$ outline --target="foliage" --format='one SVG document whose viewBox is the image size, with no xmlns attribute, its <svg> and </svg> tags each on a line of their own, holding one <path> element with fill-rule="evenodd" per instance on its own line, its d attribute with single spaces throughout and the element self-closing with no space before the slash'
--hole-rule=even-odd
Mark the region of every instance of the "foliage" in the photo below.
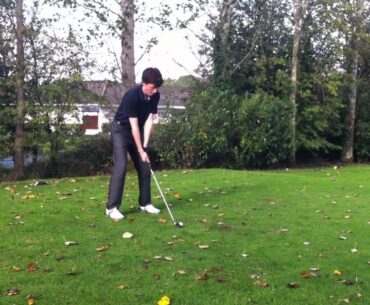
<svg viewBox="0 0 370 305">
<path fill-rule="evenodd" d="M 291 104 L 285 100 L 281 100 L 275 97 L 258 93 L 258 94 L 245 98 L 239 110 L 237 122 L 241 131 L 240 146 L 240 151 L 238 154 L 238 163 L 244 166 L 269 166 L 287 161 L 290 149 L 292 132 L 291 120 L 292 108 Z"/>
<path fill-rule="evenodd" d="M 233 163 L 231 158 L 234 145 L 236 145 L 238 129 L 236 128 L 236 113 L 241 99 L 230 91 L 222 91 L 215 88 L 207 90 L 199 90 L 186 105 L 185 113 L 177 114 L 173 114 L 169 122 L 160 126 L 155 132 L 153 141 L 155 145 L 154 149 L 158 152 L 161 160 L 166 165 L 173 167 L 200 167 L 208 165 L 227 166 Z"/>
<path fill-rule="evenodd" d="M 342 96 L 342 75 L 339 73 L 324 77 L 313 73 L 309 75 L 306 74 L 302 75 L 302 79 L 299 91 L 299 103 L 297 109 L 297 141 L 296 145 L 298 154 L 323 155 L 332 155 L 341 150 L 341 143 L 340 139 L 342 134 L 343 122 L 341 115 L 344 107 L 344 102 Z"/>
<path fill-rule="evenodd" d="M 180 76 L 179 78 L 175 80 L 171 79 L 166 79 L 165 82 L 165 86 L 168 87 L 178 87 L 187 88 L 196 87 L 200 81 L 195 77 L 191 75 L 183 75 L 185 76 Z"/>
<path fill-rule="evenodd" d="M 364 79 L 360 85 L 360 92 L 363 92 L 359 97 L 359 102 L 357 111 L 358 115 L 355 133 L 356 144 L 354 148 L 355 150 L 355 157 L 358 162 L 370 162 L 370 107 L 369 103 L 370 97 L 370 93 L 365 89 L 369 87 L 370 83 L 368 79 L 366 80 Z"/>
<path fill-rule="evenodd" d="M 162 162 L 166 165 L 172 167 L 190 167 L 215 166 L 238 167 L 261 167 L 284 162 L 287 158 L 291 141 L 291 129 L 290 116 L 292 110 L 289 103 L 274 97 L 263 94 L 258 94 L 243 98 L 230 91 L 223 91 L 212 88 L 200 90 L 195 93 L 191 101 L 187 102 L 185 114 L 173 115 L 169 122 L 160 126 L 154 135 L 155 149 L 158 153 Z"/>
</svg>

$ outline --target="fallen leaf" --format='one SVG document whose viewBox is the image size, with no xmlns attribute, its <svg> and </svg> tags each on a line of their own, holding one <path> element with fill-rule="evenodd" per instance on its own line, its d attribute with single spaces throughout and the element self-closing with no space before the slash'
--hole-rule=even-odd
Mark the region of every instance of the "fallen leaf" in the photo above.
<svg viewBox="0 0 370 305">
<path fill-rule="evenodd" d="M 131 239 L 133 236 L 133 234 L 129 232 L 124 232 L 122 236 L 124 239 Z"/>
<path fill-rule="evenodd" d="M 96 247 L 96 251 L 100 252 L 103 251 L 108 250 L 108 246 L 102 246 L 97 248 Z"/>
<path fill-rule="evenodd" d="M 298 283 L 294 282 L 291 282 L 287 284 L 287 287 L 290 288 L 299 288 L 300 287 Z"/>
<path fill-rule="evenodd" d="M 186 275 L 187 273 L 187 271 L 185 270 L 180 269 L 179 271 L 178 269 L 176 273 L 180 275 Z"/>
<path fill-rule="evenodd" d="M 27 265 L 27 271 L 32 272 L 36 271 L 38 268 L 38 266 L 36 264 L 32 263 L 31 263 Z"/>
<path fill-rule="evenodd" d="M 354 281 L 350 279 L 345 279 L 340 282 L 347 286 L 350 286 L 356 284 L 356 281 Z"/>
<path fill-rule="evenodd" d="M 306 272 L 301 272 L 300 274 L 303 279 L 305 279 L 310 278 L 310 274 L 309 274 Z"/>
<path fill-rule="evenodd" d="M 256 274 L 253 274 L 249 277 L 253 280 L 259 280 L 260 278 L 260 276 Z"/>
<path fill-rule="evenodd" d="M 163 296 L 159 301 L 158 299 L 157 305 L 170 305 L 170 299 L 169 297 L 165 295 L 166 296 Z"/>
<path fill-rule="evenodd" d="M 173 258 L 169 256 L 166 256 L 165 255 L 164 260 L 169 261 L 173 261 Z"/>
<path fill-rule="evenodd" d="M 161 278 L 159 274 L 154 274 L 153 277 L 154 280 L 160 280 L 160 278 Z"/>
<path fill-rule="evenodd" d="M 167 219 L 163 218 L 159 218 L 159 222 L 162 223 L 166 223 L 167 221 Z"/>
<path fill-rule="evenodd" d="M 15 296 L 19 295 L 20 291 L 16 288 L 12 288 L 12 289 L 7 290 L 7 296 Z"/>
<path fill-rule="evenodd" d="M 319 267 L 311 267 L 309 270 L 313 272 L 318 272 L 320 270 Z"/>
<path fill-rule="evenodd" d="M 122 289 L 120 290 L 126 289 L 126 286 L 124 284 L 120 284 L 118 287 L 118 289 Z"/>
<path fill-rule="evenodd" d="M 352 248 L 351 251 L 351 253 L 357 253 L 358 251 L 358 249 L 356 248 Z"/>
<path fill-rule="evenodd" d="M 34 186 L 39 186 L 48 185 L 48 183 L 44 181 L 38 181 L 34 183 Z"/>
<path fill-rule="evenodd" d="M 28 295 L 27 297 L 28 305 L 34 305 L 35 303 L 35 297 L 31 295 Z"/>
<path fill-rule="evenodd" d="M 72 246 L 77 245 L 77 242 L 75 241 L 65 241 L 65 245 L 68 246 Z"/>
<path fill-rule="evenodd" d="M 334 275 L 339 276 L 343 275 L 342 274 L 342 272 L 338 270 L 335 270 L 334 273 Z"/>
<path fill-rule="evenodd" d="M 197 281 L 205 281 L 209 279 L 209 277 L 207 273 L 204 273 L 199 275 L 195 278 L 196 280 Z"/>
<path fill-rule="evenodd" d="M 268 282 L 264 281 L 257 281 L 257 285 L 261 287 L 265 287 L 264 288 L 269 286 Z"/>
<path fill-rule="evenodd" d="M 19 267 L 15 266 L 13 266 L 12 269 L 12 271 L 16 272 L 20 272 L 21 270 Z"/>
<path fill-rule="evenodd" d="M 175 194 L 175 198 L 179 200 L 180 199 L 182 198 L 181 194 L 177 193 Z"/>
<path fill-rule="evenodd" d="M 198 248 L 203 249 L 209 249 L 209 245 L 205 245 L 207 244 L 203 245 L 198 245 Z"/>
</svg>

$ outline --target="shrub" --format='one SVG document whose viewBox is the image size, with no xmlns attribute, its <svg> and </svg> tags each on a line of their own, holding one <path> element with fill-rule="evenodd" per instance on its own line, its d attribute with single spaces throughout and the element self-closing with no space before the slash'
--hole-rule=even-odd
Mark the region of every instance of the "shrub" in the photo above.
<svg viewBox="0 0 370 305">
<path fill-rule="evenodd" d="M 292 113 L 292 104 L 288 101 L 282 100 L 278 98 L 264 94 L 257 94 L 243 100 L 237 119 L 239 128 L 241 133 L 239 151 L 236 152 L 239 165 L 244 167 L 247 166 L 257 167 L 268 166 L 287 161 L 290 152 L 292 139 L 291 117 Z"/>
<path fill-rule="evenodd" d="M 240 98 L 229 91 L 223 91 L 212 88 L 205 90 L 201 90 L 195 93 L 192 98 L 186 105 L 186 111 L 183 113 L 171 113 L 169 122 L 158 127 L 153 137 L 154 147 L 158 154 L 161 162 L 165 165 L 173 168 L 184 167 L 189 167 L 196 168 L 215 165 L 220 166 L 226 166 L 233 163 L 233 142 L 235 142 L 235 135 L 237 131 L 235 117 L 239 106 Z"/>
</svg>

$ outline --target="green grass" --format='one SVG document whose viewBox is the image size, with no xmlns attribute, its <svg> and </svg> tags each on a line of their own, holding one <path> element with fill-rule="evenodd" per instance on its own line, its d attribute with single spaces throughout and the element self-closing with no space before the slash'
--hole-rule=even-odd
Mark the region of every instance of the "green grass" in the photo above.
<svg viewBox="0 0 370 305">
<path fill-rule="evenodd" d="M 138 213 L 136 209 L 137 183 L 134 173 L 129 174 L 124 202 L 121 209 L 126 217 L 123 222 L 115 223 L 103 216 L 109 177 L 102 177 L 50 180 L 46 186 L 34 186 L 34 181 L 0 183 L 0 304 L 27 304 L 27 295 L 35 296 L 36 304 L 95 305 L 141 304 L 155 305 L 162 296 L 169 295 L 172 305 L 228 304 L 232 305 L 347 304 L 370 304 L 370 166 L 279 171 L 235 171 L 218 169 L 158 172 L 157 177 L 160 182 L 177 220 L 185 222 L 185 228 L 179 229 L 173 225 L 160 198 L 155 198 L 153 202 L 163 210 L 159 216 Z M 13 288 L 20 290 L 17 296 L 8 296 L 7 291 Z M 123 232 L 134 233 L 133 239 L 122 239 Z M 310 268 L 320 268 L 315 277 L 310 274 Z M 32 262 L 38 269 L 30 272 L 27 267 Z M 288 288 L 287 283 L 297 282 L 298 288 Z M 76 241 L 76 246 L 66 246 L 64 241 Z M 153 198 L 159 194 L 153 182 Z M 172 262 L 154 257 L 172 257 Z M 198 245 L 208 245 L 209 249 L 200 249 Z M 159 218 L 167 218 L 167 223 L 160 223 Z M 303 278 L 301 272 L 306 272 L 310 278 Z M 96 251 L 106 245 L 107 251 Z M 176 200 L 176 194 L 180 194 L 182 198 Z M 337 269 L 342 275 L 333 274 Z M 350 253 L 355 247 L 358 253 Z"/>
</svg>

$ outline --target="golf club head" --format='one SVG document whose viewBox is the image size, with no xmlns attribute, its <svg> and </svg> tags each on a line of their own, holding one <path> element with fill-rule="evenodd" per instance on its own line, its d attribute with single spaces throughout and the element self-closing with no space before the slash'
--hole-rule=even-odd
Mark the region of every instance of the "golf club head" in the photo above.
<svg viewBox="0 0 370 305">
<path fill-rule="evenodd" d="M 176 221 L 175 226 L 179 228 L 183 228 L 184 227 L 184 223 L 182 222 L 177 222 Z"/>
</svg>

